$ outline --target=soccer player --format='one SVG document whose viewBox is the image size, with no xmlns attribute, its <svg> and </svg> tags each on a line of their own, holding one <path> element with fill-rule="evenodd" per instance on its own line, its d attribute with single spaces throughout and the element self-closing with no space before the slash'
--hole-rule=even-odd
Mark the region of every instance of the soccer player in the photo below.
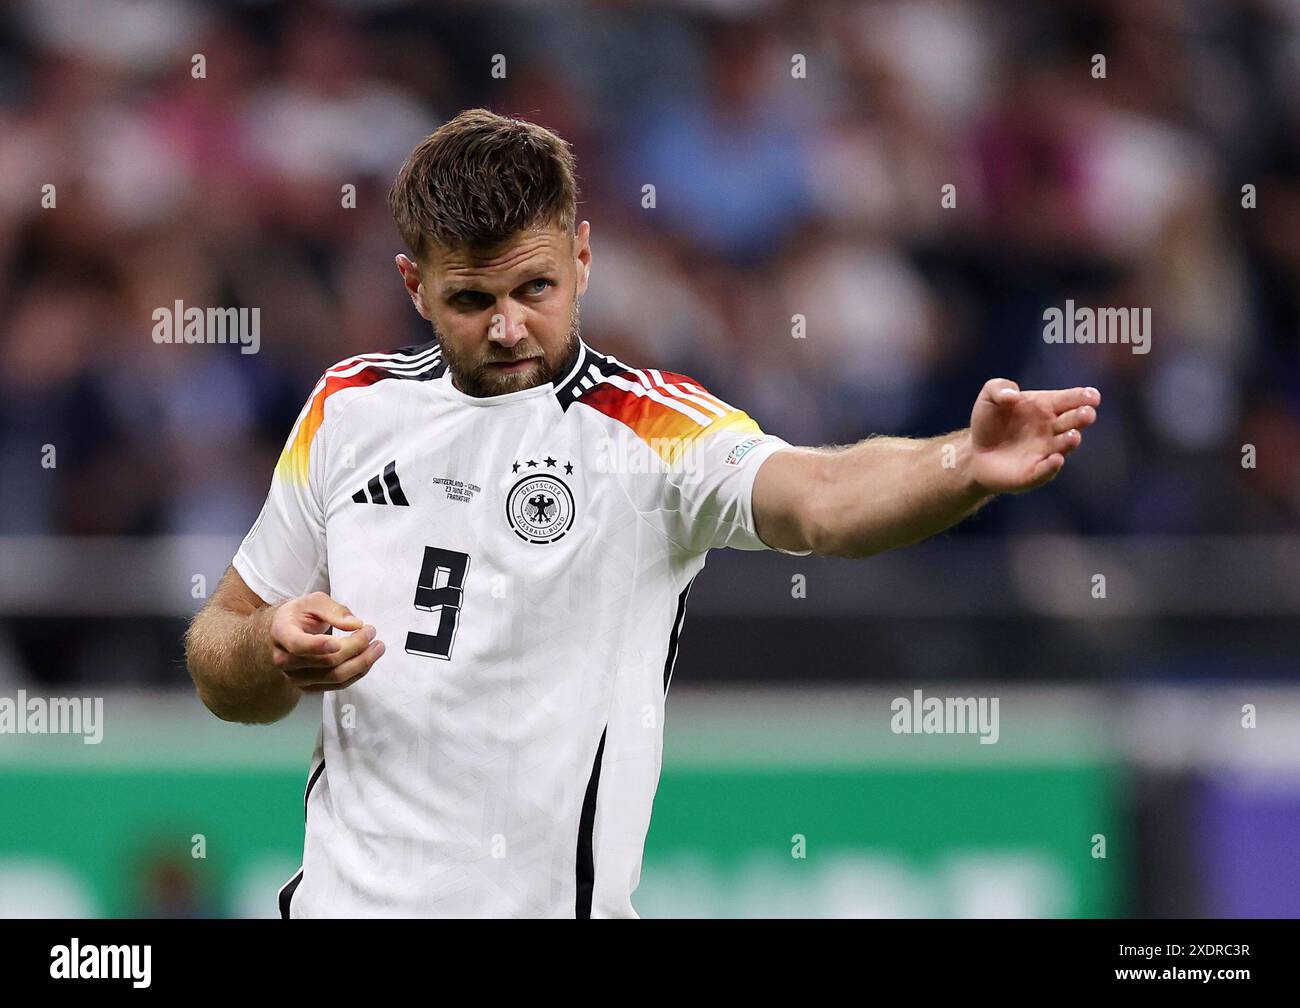
<svg viewBox="0 0 1300 1008">
<path fill-rule="evenodd" d="M 304 864 L 279 893 L 284 917 L 359 916 L 630 917 L 661 763 L 664 707 L 690 587 L 713 547 L 864 558 L 953 526 L 996 494 L 1028 491 L 1052 479 L 1095 418 L 1101 395 L 1092 387 L 1030 392 L 1003 378 L 988 380 L 974 404 L 970 428 L 927 440 L 876 437 L 838 451 L 791 446 L 692 378 L 660 368 L 631 366 L 589 345 L 579 330 L 579 306 L 592 266 L 589 222 L 575 223 L 577 194 L 571 153 L 561 137 L 525 121 L 472 109 L 447 122 L 417 147 L 398 173 L 389 202 L 409 254 L 395 257 L 407 293 L 434 333 L 425 345 L 352 357 L 327 368 L 307 399 L 276 467 L 266 503 L 218 588 L 187 634 L 188 666 L 205 706 L 224 720 L 269 724 L 287 715 L 306 693 L 321 698 L 321 725 L 306 779 Z"/>
</svg>

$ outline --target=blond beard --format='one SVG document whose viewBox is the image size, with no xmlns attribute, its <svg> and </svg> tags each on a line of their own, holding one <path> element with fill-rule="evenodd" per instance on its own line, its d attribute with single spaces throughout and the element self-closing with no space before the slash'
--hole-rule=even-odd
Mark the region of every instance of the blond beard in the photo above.
<svg viewBox="0 0 1300 1008">
<path fill-rule="evenodd" d="M 571 363 L 579 345 L 580 319 L 579 303 L 575 297 L 571 310 L 569 335 L 555 369 L 544 357 L 538 358 L 533 366 L 517 374 L 494 373 L 490 362 L 500 363 L 533 356 L 533 347 L 518 354 L 518 345 L 513 349 L 517 352 L 511 357 L 491 357 L 485 362 L 482 358 L 471 360 L 448 346 L 434 324 L 434 336 L 440 347 L 456 387 L 467 395 L 482 398 L 518 391 L 555 381 L 556 376 Z"/>
</svg>

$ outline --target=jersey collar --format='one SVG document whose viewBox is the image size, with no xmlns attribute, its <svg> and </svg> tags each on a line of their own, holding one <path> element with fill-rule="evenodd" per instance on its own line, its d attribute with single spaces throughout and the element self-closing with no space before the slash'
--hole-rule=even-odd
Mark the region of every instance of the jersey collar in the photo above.
<svg viewBox="0 0 1300 1008">
<path fill-rule="evenodd" d="M 486 407 L 511 404 L 522 400 L 554 394 L 564 406 L 571 399 L 576 389 L 580 388 L 579 382 L 593 358 L 593 352 L 579 336 L 577 351 L 570 365 L 561 371 L 561 375 L 550 383 L 492 396 L 482 397 L 471 396 L 458 389 L 453 382 L 449 367 L 444 373 L 442 383 L 448 395 L 467 405 Z"/>
<path fill-rule="evenodd" d="M 572 365 L 561 372 L 561 377 L 557 377 L 553 383 L 556 395 L 563 407 L 573 396 L 576 389 L 591 360 L 591 350 L 579 335 L 577 350 Z"/>
</svg>

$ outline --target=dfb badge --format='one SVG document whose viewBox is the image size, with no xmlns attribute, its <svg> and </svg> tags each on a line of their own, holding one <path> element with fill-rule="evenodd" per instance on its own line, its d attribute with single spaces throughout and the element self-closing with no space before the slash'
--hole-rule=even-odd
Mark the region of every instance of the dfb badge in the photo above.
<svg viewBox="0 0 1300 1008">
<path fill-rule="evenodd" d="M 543 544 L 554 542 L 564 537 L 572 527 L 575 516 L 575 506 L 572 492 L 558 476 L 544 471 L 525 474 L 514 485 L 506 496 L 506 516 L 512 530 L 522 539 L 530 543 Z M 555 467 L 555 460 L 549 457 L 545 460 L 548 469 Z M 529 459 L 526 468 L 540 468 L 537 462 Z M 514 468 L 516 472 L 525 467 L 516 461 Z M 563 468 L 572 474 L 573 465 L 568 464 Z"/>
</svg>

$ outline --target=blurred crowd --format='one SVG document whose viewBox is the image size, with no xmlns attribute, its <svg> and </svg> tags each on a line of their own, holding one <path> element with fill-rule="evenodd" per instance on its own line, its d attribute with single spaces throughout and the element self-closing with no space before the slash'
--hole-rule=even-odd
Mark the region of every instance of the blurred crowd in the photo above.
<svg viewBox="0 0 1300 1008">
<path fill-rule="evenodd" d="M 975 517 L 975 532 L 1173 533 L 1291 531 L 1300 510 L 1300 6 L 1289 0 L 1070 0 L 1049 4 L 993 0 L 420 3 L 376 0 L 297 3 L 173 0 L 26 0 L 7 5 L 0 24 L 0 534 L 243 534 L 257 513 L 283 439 L 320 370 L 345 356 L 428 340 L 392 265 L 401 243 L 385 209 L 387 186 L 410 148 L 459 109 L 482 105 L 557 129 L 575 147 L 595 262 L 581 317 L 588 342 L 629 362 L 687 373 L 796 444 L 846 443 L 875 433 L 929 436 L 964 426 L 982 382 L 1003 375 L 1031 388 L 1093 384 L 1104 392 L 1102 419 L 1056 484 Z M 151 313 L 175 303 L 260 308 L 261 350 L 154 343 Z M 1152 348 L 1045 344 L 1043 312 L 1070 299 L 1079 305 L 1150 307 Z"/>
</svg>

